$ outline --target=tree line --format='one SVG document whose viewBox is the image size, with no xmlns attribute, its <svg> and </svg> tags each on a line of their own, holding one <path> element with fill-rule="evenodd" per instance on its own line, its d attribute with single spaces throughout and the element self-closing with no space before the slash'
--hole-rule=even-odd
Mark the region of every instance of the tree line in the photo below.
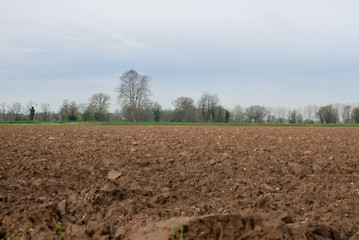
<svg viewBox="0 0 359 240">
<path fill-rule="evenodd" d="M 52 111 L 49 104 L 45 103 L 38 105 L 31 101 L 24 107 L 20 103 L 16 103 L 9 105 L 4 102 L 0 103 L 0 121 L 115 121 L 148 122 L 194 122 L 217 123 L 305 123 L 309 124 L 316 123 L 330 124 L 331 123 L 343 123 L 347 124 L 352 123 L 359 124 L 359 105 L 330 104 L 324 106 L 310 105 L 295 109 L 280 107 L 275 108 L 257 105 L 253 105 L 248 107 L 244 107 L 237 105 L 232 109 L 228 109 L 220 104 L 220 100 L 217 95 L 206 92 L 196 101 L 192 98 L 184 96 L 180 96 L 172 101 L 173 109 L 163 109 L 160 104 L 151 100 L 151 93 L 149 84 L 151 80 L 150 76 L 140 74 L 134 70 L 128 70 L 120 78 L 120 82 L 116 89 L 117 94 L 117 101 L 121 108 L 113 112 L 109 111 L 111 98 L 108 94 L 102 93 L 97 93 L 90 97 L 87 103 L 78 104 L 74 101 L 64 100 L 58 111 Z"/>
</svg>

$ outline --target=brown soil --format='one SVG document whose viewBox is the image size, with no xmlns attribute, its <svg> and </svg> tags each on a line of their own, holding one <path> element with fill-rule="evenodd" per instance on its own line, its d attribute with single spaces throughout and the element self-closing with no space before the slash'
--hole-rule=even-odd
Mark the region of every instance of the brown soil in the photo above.
<svg viewBox="0 0 359 240">
<path fill-rule="evenodd" d="M 173 239 L 180 239 L 180 228 L 184 230 L 183 239 L 359 239 L 359 128 L 290 127 L 146 126 L 0 126 L 0 239 L 66 239 Z"/>
</svg>

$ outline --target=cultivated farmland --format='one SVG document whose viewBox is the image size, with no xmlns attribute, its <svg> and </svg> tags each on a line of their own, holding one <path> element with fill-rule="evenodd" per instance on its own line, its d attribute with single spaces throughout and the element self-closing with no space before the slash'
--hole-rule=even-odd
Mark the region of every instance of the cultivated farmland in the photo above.
<svg viewBox="0 0 359 240">
<path fill-rule="evenodd" d="M 0 126 L 0 239 L 80 239 L 179 239 L 183 227 L 183 239 L 251 239 L 256 238 L 279 239 L 348 239 L 358 237 L 359 217 L 359 128 L 342 127 L 269 127 L 211 126 L 92 126 L 73 125 L 69 126 Z"/>
</svg>

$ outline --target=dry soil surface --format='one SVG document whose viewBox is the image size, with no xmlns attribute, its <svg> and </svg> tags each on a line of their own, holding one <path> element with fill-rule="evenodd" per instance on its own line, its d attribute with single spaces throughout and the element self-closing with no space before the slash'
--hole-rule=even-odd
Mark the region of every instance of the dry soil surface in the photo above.
<svg viewBox="0 0 359 240">
<path fill-rule="evenodd" d="M 88 239 L 179 239 L 182 227 L 184 239 L 359 239 L 359 128 L 313 127 L 228 127 L 206 126 L 0 126 L 0 239 Z"/>
</svg>

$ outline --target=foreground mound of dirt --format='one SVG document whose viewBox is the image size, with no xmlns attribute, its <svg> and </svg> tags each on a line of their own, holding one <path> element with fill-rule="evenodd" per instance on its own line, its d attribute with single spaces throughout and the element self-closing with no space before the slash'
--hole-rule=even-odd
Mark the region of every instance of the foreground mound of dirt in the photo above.
<svg viewBox="0 0 359 240">
<path fill-rule="evenodd" d="M 178 239 L 182 224 L 185 239 L 358 239 L 359 217 L 359 128 L 263 127 L 167 126 L 0 126 L 0 239 L 84 239 L 153 239 L 157 235 L 161 239 Z M 173 222 L 175 231 L 173 236 Z"/>
<path fill-rule="evenodd" d="M 239 215 L 207 215 L 199 217 L 179 217 L 167 220 L 146 222 L 142 226 L 138 224 L 131 226 L 119 229 L 116 233 L 115 239 L 131 239 L 135 240 L 152 239 L 181 239 L 181 234 L 184 239 L 197 239 L 201 240 L 212 239 L 260 239 L 340 239 L 340 234 L 326 225 L 316 226 L 306 223 L 286 224 L 279 220 L 266 220 L 258 215 L 243 217 Z"/>
</svg>

